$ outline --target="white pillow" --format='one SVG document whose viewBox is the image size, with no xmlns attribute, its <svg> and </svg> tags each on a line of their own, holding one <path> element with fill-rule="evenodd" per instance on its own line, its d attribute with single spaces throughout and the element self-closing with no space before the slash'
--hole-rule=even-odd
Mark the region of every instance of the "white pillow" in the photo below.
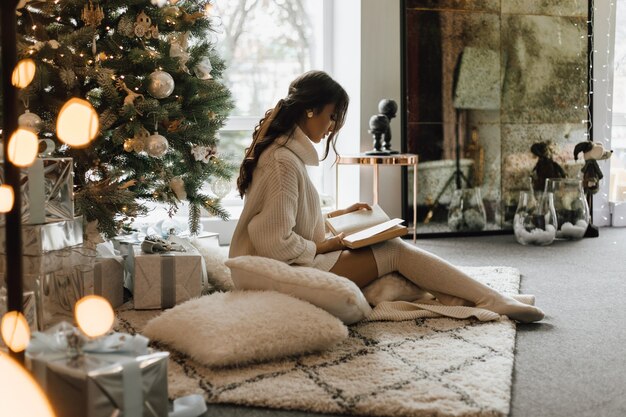
<svg viewBox="0 0 626 417">
<path fill-rule="evenodd" d="M 375 306 L 386 301 L 409 301 L 433 299 L 433 296 L 408 280 L 397 272 L 393 272 L 375 280 L 364 288 L 363 287 L 362 291 L 369 304 Z"/>
<path fill-rule="evenodd" d="M 240 256 L 226 261 L 226 265 L 231 269 L 231 276 L 236 288 L 251 290 L 271 290 L 290 295 L 309 302 L 327 311 L 347 324 L 358 322 L 370 314 L 372 310 L 363 294 L 356 284 L 348 279 L 332 273 L 309 267 L 291 266 L 283 262 L 268 258 L 255 256 Z"/>
<path fill-rule="evenodd" d="M 174 307 L 148 322 L 141 333 L 152 339 L 160 341 L 206 365 L 214 367 L 243 364 L 274 359 L 327 349 L 347 337 L 348 331 L 341 321 L 324 311 L 308 303 L 286 295 L 270 291 L 233 291 L 222 293 L 216 293 L 188 301 Z"/>
</svg>

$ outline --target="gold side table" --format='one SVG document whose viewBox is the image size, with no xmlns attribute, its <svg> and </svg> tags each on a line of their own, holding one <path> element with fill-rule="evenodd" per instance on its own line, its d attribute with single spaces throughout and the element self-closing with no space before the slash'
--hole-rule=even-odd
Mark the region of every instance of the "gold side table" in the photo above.
<svg viewBox="0 0 626 417">
<path fill-rule="evenodd" d="M 339 181 L 338 177 L 339 169 L 339 165 L 369 165 L 373 167 L 373 204 L 378 204 L 379 188 L 379 165 L 404 166 L 413 166 L 413 242 L 416 242 L 417 206 L 417 182 L 418 160 L 418 155 L 414 154 L 371 155 L 360 154 L 358 155 L 343 155 L 338 157 L 336 161 L 336 201 L 338 201 L 339 189 Z"/>
</svg>

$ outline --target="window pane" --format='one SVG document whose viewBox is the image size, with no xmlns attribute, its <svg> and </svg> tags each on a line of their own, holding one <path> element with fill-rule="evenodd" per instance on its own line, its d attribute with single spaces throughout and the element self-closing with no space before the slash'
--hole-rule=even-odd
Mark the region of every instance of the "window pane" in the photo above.
<svg viewBox="0 0 626 417">
<path fill-rule="evenodd" d="M 315 0 L 215 0 L 214 5 L 215 14 L 223 21 L 216 45 L 222 57 L 226 60 L 227 70 L 224 74 L 225 81 L 233 94 L 237 106 L 230 116 L 260 116 L 278 100 L 286 95 L 288 83 L 298 75 L 310 69 L 322 67 L 321 54 L 322 1 Z"/>
<path fill-rule="evenodd" d="M 613 109 L 613 124 L 612 129 L 611 148 L 615 151 L 611 158 L 609 201 L 620 202 L 626 201 L 626 2 L 619 0 L 616 5 L 615 53 L 614 60 Z"/>
</svg>

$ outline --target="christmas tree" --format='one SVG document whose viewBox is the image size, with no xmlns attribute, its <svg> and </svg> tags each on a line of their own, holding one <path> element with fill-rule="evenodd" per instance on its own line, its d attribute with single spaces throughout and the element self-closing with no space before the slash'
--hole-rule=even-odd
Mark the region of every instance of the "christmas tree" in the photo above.
<svg viewBox="0 0 626 417">
<path fill-rule="evenodd" d="M 39 139 L 55 139 L 55 122 L 61 106 L 72 96 L 89 100 L 99 115 L 100 133 L 88 148 L 78 149 L 57 142 L 55 155 L 73 157 L 76 212 L 90 221 L 97 221 L 98 229 L 110 238 L 146 211 L 145 201 L 166 203 L 171 216 L 185 200 L 189 205 L 189 224 L 191 232 L 198 232 L 201 207 L 210 214 L 226 218 L 228 213 L 220 206 L 219 197 L 201 190 L 210 181 L 231 179 L 235 167 L 218 153 L 217 133 L 232 107 L 231 93 L 220 81 L 225 65 L 211 45 L 211 4 L 204 0 L 106 0 L 99 3 L 83 0 L 21 1 L 18 7 L 18 58 L 32 58 L 36 64 L 36 75 L 32 84 L 19 92 L 23 111 L 18 125 L 38 130 Z"/>
</svg>

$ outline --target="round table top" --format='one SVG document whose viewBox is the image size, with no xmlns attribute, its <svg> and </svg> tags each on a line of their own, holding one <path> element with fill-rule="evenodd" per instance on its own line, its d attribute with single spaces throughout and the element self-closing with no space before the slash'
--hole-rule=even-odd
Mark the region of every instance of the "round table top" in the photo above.
<svg viewBox="0 0 626 417">
<path fill-rule="evenodd" d="M 359 155 L 340 155 L 337 159 L 336 164 L 350 164 L 373 165 L 415 165 L 418 161 L 418 155 L 414 154 L 399 154 L 377 155 L 357 154 Z"/>
</svg>

